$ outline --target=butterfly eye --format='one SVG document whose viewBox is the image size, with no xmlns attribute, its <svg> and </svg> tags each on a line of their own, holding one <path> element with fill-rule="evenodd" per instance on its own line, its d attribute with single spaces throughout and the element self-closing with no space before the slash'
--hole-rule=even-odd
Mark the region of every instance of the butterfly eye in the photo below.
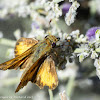
<svg viewBox="0 0 100 100">
<path fill-rule="evenodd" d="M 46 39 L 49 35 L 46 35 L 48 36 L 45 36 Z"/>
<path fill-rule="evenodd" d="M 58 36 L 57 38 L 58 42 L 60 39 Z"/>
<path fill-rule="evenodd" d="M 53 43 L 52 46 L 53 49 L 56 45 L 56 43 Z"/>
</svg>

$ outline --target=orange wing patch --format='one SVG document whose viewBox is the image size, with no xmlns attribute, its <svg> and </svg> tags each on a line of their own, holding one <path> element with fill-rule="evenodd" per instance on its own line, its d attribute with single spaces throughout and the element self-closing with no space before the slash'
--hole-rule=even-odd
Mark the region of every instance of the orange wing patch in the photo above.
<svg viewBox="0 0 100 100">
<path fill-rule="evenodd" d="M 24 52 L 37 43 L 39 43 L 37 42 L 39 41 L 34 38 L 25 38 L 24 37 L 20 38 L 16 43 L 15 50 L 15 57 L 23 53 Z"/>
<path fill-rule="evenodd" d="M 36 85 L 40 87 L 41 89 L 45 86 L 47 86 L 51 89 L 53 90 L 54 89 L 58 86 L 58 79 L 55 67 L 55 64 L 50 55 L 49 57 L 47 57 L 40 67 L 39 71 L 37 73 L 35 80 Z"/>
</svg>

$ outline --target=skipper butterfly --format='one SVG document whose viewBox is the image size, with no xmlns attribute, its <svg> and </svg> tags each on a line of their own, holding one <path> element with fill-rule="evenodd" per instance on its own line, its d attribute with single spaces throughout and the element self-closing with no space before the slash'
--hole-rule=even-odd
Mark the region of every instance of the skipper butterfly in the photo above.
<svg viewBox="0 0 100 100">
<path fill-rule="evenodd" d="M 58 83 L 58 79 L 55 67 L 55 62 L 53 60 L 51 54 L 50 56 L 50 51 L 56 46 L 56 42 L 60 40 L 59 39 L 52 35 L 49 35 L 45 37 L 44 40 L 40 41 L 37 40 L 32 38 L 25 38 L 23 37 L 19 39 L 16 43 L 15 50 L 15 58 L 12 59 L 8 61 L 1 64 L 0 65 L 0 70 L 15 69 L 19 69 L 17 68 L 24 69 L 24 71 L 21 77 L 20 82 L 15 92 L 17 92 L 22 88 L 27 85 L 27 84 L 30 80 L 31 82 L 36 84 L 41 90 L 44 86 L 48 86 L 51 89 L 55 89 L 57 87 Z"/>
</svg>

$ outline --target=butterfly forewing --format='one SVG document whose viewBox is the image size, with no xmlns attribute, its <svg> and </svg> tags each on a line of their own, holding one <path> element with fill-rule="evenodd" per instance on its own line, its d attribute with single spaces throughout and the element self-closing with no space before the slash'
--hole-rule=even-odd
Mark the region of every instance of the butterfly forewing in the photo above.
<svg viewBox="0 0 100 100">
<path fill-rule="evenodd" d="M 25 38 L 24 37 L 20 38 L 16 43 L 15 50 L 15 57 L 19 55 L 20 55 L 31 47 L 38 43 L 38 42 L 39 41 L 34 38 Z"/>
<path fill-rule="evenodd" d="M 18 42 L 15 48 L 16 54 L 15 52 L 16 57 L 8 61 L 1 64 L 0 65 L 0 70 L 14 69 L 17 69 L 18 67 L 22 68 L 23 67 L 19 67 L 27 60 L 27 58 L 31 57 L 30 56 L 35 50 L 37 46 L 36 44 L 35 46 L 36 42 L 35 43 L 35 44 L 31 42 L 31 45 L 27 46 L 29 45 L 26 45 L 24 47 L 25 42 L 25 38 L 24 37 L 24 42 L 22 41 L 23 39 L 22 37 L 20 40 L 20 43 Z M 31 41 L 32 41 L 32 39 L 30 40 L 31 39 L 27 39 L 26 38 L 27 42 L 26 44 L 30 43 L 28 42 Z M 19 47 L 19 49 L 17 48 Z M 18 53 L 17 51 L 18 49 Z M 19 43 L 19 46 L 18 45 Z"/>
</svg>

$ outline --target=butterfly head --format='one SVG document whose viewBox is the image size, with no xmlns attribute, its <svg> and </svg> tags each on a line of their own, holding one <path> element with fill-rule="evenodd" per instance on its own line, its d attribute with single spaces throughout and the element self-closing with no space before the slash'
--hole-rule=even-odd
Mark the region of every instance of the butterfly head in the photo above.
<svg viewBox="0 0 100 100">
<path fill-rule="evenodd" d="M 60 38 L 56 38 L 56 37 L 52 35 L 48 35 L 44 38 L 47 40 L 49 40 L 49 42 L 52 46 L 53 49 L 56 45 L 56 42 L 60 40 Z"/>
</svg>

